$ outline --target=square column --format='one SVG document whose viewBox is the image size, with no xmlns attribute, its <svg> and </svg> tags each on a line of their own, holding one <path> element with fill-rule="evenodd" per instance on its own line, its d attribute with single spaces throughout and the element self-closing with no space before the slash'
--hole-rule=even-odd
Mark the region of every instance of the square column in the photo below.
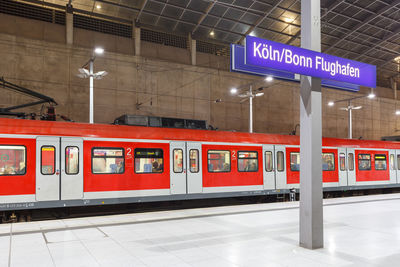
<svg viewBox="0 0 400 267">
<path fill-rule="evenodd" d="M 395 79 L 393 78 L 390 79 L 392 89 L 394 90 L 394 99 L 397 100 L 397 83 Z"/>
<path fill-rule="evenodd" d="M 67 4 L 66 9 L 66 22 L 65 26 L 66 28 L 66 44 L 71 45 L 73 44 L 73 9 L 72 5 Z"/>
<path fill-rule="evenodd" d="M 135 56 L 140 56 L 141 52 L 141 29 L 135 25 L 133 27 L 133 35 L 135 48 L 134 51 L 135 52 Z"/>
<path fill-rule="evenodd" d="M 191 63 L 192 65 L 196 65 L 196 59 L 197 49 L 196 44 L 197 44 L 196 40 L 193 39 L 191 34 L 189 33 L 188 37 L 189 47 L 191 58 Z"/>
<path fill-rule="evenodd" d="M 322 169 L 322 138 L 321 105 L 321 79 L 301 75 L 300 103 L 300 156 L 301 160 L 300 169 L 300 246 L 309 249 L 323 248 L 323 236 Z M 301 0 L 301 47 L 320 52 L 321 48 L 320 17 L 320 0 Z"/>
</svg>

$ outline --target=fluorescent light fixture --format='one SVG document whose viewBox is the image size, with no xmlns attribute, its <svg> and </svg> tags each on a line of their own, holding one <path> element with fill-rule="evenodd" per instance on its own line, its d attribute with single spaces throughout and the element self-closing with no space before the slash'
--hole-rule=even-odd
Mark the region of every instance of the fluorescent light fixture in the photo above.
<svg viewBox="0 0 400 267">
<path fill-rule="evenodd" d="M 264 92 L 260 92 L 255 94 L 256 97 L 261 96 L 265 95 L 264 94 Z"/>
<path fill-rule="evenodd" d="M 94 51 L 96 54 L 100 55 L 104 53 L 104 49 L 100 47 L 96 47 Z"/>
<path fill-rule="evenodd" d="M 236 94 L 238 92 L 237 88 L 231 88 L 230 92 L 232 93 L 230 94 Z"/>
<path fill-rule="evenodd" d="M 333 101 L 329 101 L 328 104 L 328 106 L 334 106 L 334 102 Z"/>
<path fill-rule="evenodd" d="M 273 81 L 274 78 L 271 76 L 267 76 L 265 79 L 265 81 L 269 82 Z"/>
<path fill-rule="evenodd" d="M 368 95 L 369 100 L 370 99 L 376 98 L 375 97 L 376 95 L 372 92 Z"/>
<path fill-rule="evenodd" d="M 362 108 L 362 106 L 357 106 L 352 108 L 353 110 L 357 110 Z"/>
<path fill-rule="evenodd" d="M 400 110 L 396 110 L 395 114 L 398 115 L 400 115 Z"/>
</svg>

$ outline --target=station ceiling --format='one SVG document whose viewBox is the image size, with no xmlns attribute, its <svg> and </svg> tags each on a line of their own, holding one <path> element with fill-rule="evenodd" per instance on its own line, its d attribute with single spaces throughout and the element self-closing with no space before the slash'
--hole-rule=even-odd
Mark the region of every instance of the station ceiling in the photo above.
<svg viewBox="0 0 400 267">
<path fill-rule="evenodd" d="M 40 0 L 42 4 L 51 3 L 65 5 L 69 2 L 76 8 L 113 17 L 134 21 L 140 25 L 171 33 L 186 35 L 191 32 L 195 39 L 210 40 L 219 43 L 241 43 L 247 34 L 267 39 L 296 46 L 300 46 L 300 0 L 95 0 Z M 375 65 L 378 67 L 378 79 L 388 81 L 392 78 L 399 79 L 400 53 L 400 0 L 321 0 L 321 30 L 322 52 Z M 394 59 L 398 57 L 398 62 Z"/>
</svg>

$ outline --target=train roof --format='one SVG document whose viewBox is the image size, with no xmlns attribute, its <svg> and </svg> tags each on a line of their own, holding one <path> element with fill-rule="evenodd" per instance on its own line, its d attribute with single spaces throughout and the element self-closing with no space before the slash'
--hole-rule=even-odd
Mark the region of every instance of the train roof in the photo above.
<svg viewBox="0 0 400 267">
<path fill-rule="evenodd" d="M 177 140 L 192 141 L 215 142 L 247 143 L 252 144 L 270 144 L 299 145 L 299 136 L 271 134 L 219 131 L 167 128 L 132 126 L 101 124 L 94 124 L 70 122 L 46 121 L 18 119 L 0 118 L 0 134 L 36 135 L 51 136 L 70 136 L 83 137 L 106 138 L 140 139 L 157 140 Z M 395 142 L 368 140 L 355 140 L 331 138 L 323 138 L 323 146 L 334 147 L 374 148 L 395 149 L 400 149 L 400 142 Z"/>
</svg>

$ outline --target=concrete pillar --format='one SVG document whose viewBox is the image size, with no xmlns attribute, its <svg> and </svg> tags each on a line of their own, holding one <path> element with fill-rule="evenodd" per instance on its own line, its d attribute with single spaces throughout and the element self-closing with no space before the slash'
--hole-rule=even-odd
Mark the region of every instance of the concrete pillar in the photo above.
<svg viewBox="0 0 400 267">
<path fill-rule="evenodd" d="M 141 52 L 141 29 L 135 25 L 133 27 L 133 35 L 135 47 L 135 56 L 140 56 Z"/>
<path fill-rule="evenodd" d="M 66 44 L 71 45 L 73 44 L 73 9 L 72 5 L 68 4 L 67 3 L 66 10 Z"/>
<path fill-rule="evenodd" d="M 394 99 L 397 100 L 397 83 L 395 79 L 393 78 L 390 79 L 392 90 L 393 88 L 394 94 Z"/>
<path fill-rule="evenodd" d="M 196 65 L 196 61 L 197 49 L 196 44 L 197 44 L 196 40 L 193 39 L 191 34 L 189 32 L 188 39 L 189 44 L 189 48 L 191 55 L 191 63 L 192 65 Z"/>
<path fill-rule="evenodd" d="M 322 143 L 321 100 L 321 79 L 307 76 L 301 76 L 300 103 L 300 156 L 301 160 L 300 169 L 300 231 L 299 241 L 301 247 L 311 249 L 323 248 L 323 217 L 322 194 Z M 301 0 L 301 47 L 319 52 L 321 48 L 320 11 L 320 0 Z"/>
</svg>

